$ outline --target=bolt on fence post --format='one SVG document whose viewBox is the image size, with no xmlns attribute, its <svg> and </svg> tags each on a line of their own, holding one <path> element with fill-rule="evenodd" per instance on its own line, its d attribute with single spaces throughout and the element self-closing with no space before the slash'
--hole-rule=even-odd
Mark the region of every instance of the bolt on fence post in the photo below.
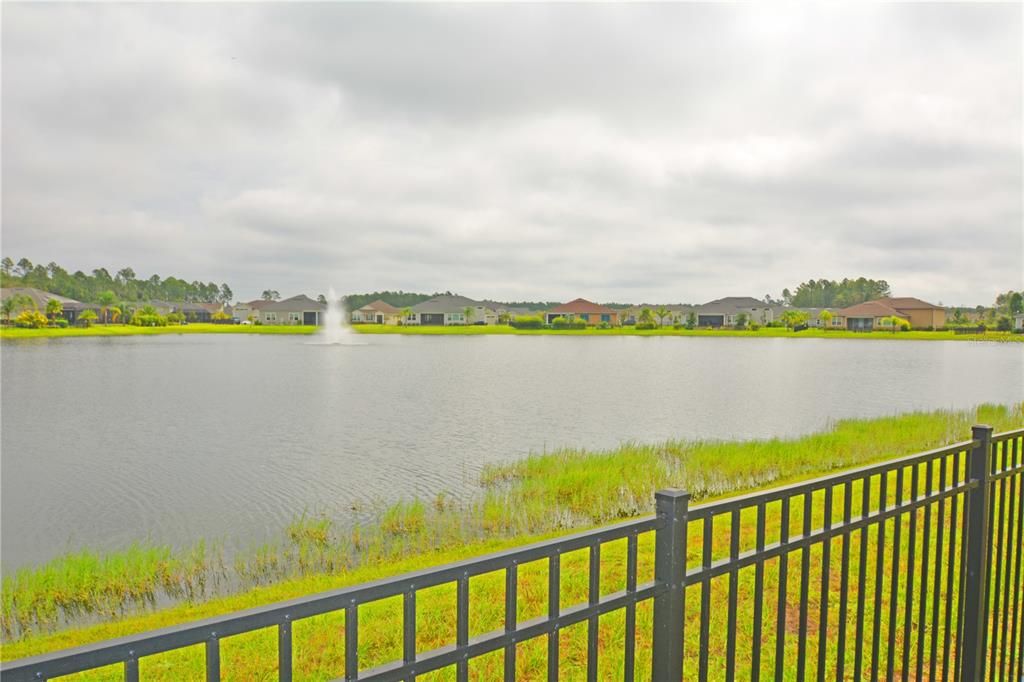
<svg viewBox="0 0 1024 682">
<path fill-rule="evenodd" d="M 666 585 L 668 589 L 654 599 L 652 658 L 652 680 L 665 681 L 681 681 L 683 674 L 683 645 L 685 606 L 685 582 L 688 504 L 690 496 L 688 492 L 676 489 L 668 489 L 655 492 L 657 516 L 665 522 L 655 533 L 655 579 L 657 583 Z"/>
<path fill-rule="evenodd" d="M 988 596 L 987 558 L 990 458 L 992 447 L 992 427 L 978 424 L 972 428 L 972 439 L 977 443 L 969 453 L 967 473 L 969 481 L 977 482 L 977 486 L 968 491 L 966 500 L 967 516 L 964 568 L 966 572 L 963 619 L 962 640 L 959 645 L 961 680 L 982 680 L 988 652 L 983 650 L 987 624 L 985 619 Z"/>
</svg>

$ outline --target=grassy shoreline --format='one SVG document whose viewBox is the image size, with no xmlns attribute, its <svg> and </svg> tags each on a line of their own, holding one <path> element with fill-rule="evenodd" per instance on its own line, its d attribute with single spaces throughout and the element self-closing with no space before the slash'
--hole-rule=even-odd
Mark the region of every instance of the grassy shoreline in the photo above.
<svg viewBox="0 0 1024 682">
<path fill-rule="evenodd" d="M 18 612 L 31 623 L 32 608 L 47 609 L 77 589 L 100 598 L 104 622 L 47 633 L 40 625 L 19 638 L 6 635 L 1 657 L 6 660 L 170 625 L 379 578 L 518 545 L 565 532 L 651 512 L 653 489 L 669 486 L 688 488 L 698 501 L 789 482 L 966 439 L 972 422 L 985 421 L 1001 432 L 1024 425 L 1024 403 L 1010 407 L 982 406 L 973 411 L 917 413 L 877 419 L 839 421 L 826 431 L 798 438 L 735 442 L 670 441 L 656 444 L 628 444 L 607 451 L 562 450 L 487 469 L 482 480 L 486 492 L 474 502 L 459 507 L 439 499 L 432 502 L 410 501 L 384 511 L 376 525 L 342 529 L 325 519 L 302 518 L 287 529 L 288 546 L 266 547 L 226 569 L 253 577 L 251 587 L 230 595 L 205 594 L 196 556 L 133 549 L 136 557 L 108 556 L 109 575 L 87 571 L 104 564 L 104 556 L 80 557 L 3 577 L 3 616 L 9 624 Z M 297 639 L 297 651 L 316 654 L 296 668 L 306 676 L 326 679 L 336 672 L 343 649 L 335 636 L 339 620 L 325 617 L 308 624 L 309 634 Z M 239 680 L 258 676 L 271 663 L 277 640 L 258 633 L 225 648 L 225 670 L 230 659 Z M 386 604 L 360 612 L 360 626 L 368 636 L 360 641 L 361 661 L 383 661 L 394 654 L 386 625 L 399 616 Z M 446 595 L 433 593 L 422 597 L 424 646 L 446 642 Z M 502 582 L 484 580 L 473 588 L 473 598 L 483 604 L 473 631 L 485 632 L 500 621 Z M 155 610 L 146 598 L 118 606 L 118 591 L 141 585 L 141 592 L 170 583 L 173 590 L 189 584 L 194 591 L 178 593 L 183 603 Z M 522 619 L 546 607 L 544 571 L 523 568 L 520 587 Z M 586 599 L 586 557 L 567 556 L 562 572 L 567 600 Z M 614 585 L 622 578 L 623 562 L 616 552 L 608 551 L 601 584 Z M 543 644 L 538 652 L 523 652 L 523 679 L 543 670 Z M 201 670 L 196 653 L 183 652 L 160 660 Z M 617 624 L 603 618 L 602 630 L 608 629 L 606 650 L 614 660 Z M 585 633 L 567 633 L 566 648 L 586 647 Z M 500 671 L 500 659 L 482 663 L 481 677 L 488 678 Z M 157 679 L 174 679 L 176 674 L 155 662 L 150 674 Z M 641 546 L 642 564 L 649 568 L 652 550 L 649 539 Z M 638 652 L 649 651 L 649 639 L 640 638 Z"/>
<path fill-rule="evenodd" d="M 990 331 L 983 334 L 957 334 L 951 331 L 867 332 L 810 329 L 796 333 L 784 328 L 763 327 L 755 331 L 728 329 L 686 329 L 662 328 L 650 330 L 638 330 L 633 327 L 622 327 L 602 330 L 594 328 L 579 330 L 517 329 L 504 325 L 474 326 L 409 326 L 357 325 L 352 328 L 359 334 L 386 334 L 444 336 L 514 335 L 521 336 L 575 336 L 598 337 L 625 336 L 724 337 L 811 339 L 906 340 L 951 341 L 1024 342 L 1024 334 Z M 128 325 L 96 325 L 88 327 L 28 329 L 0 327 L 0 340 L 110 336 L 149 336 L 171 334 L 243 334 L 270 335 L 308 335 L 316 333 L 319 328 L 314 326 L 228 325 L 205 323 L 194 323 L 182 326 L 152 327 L 139 327 Z"/>
</svg>

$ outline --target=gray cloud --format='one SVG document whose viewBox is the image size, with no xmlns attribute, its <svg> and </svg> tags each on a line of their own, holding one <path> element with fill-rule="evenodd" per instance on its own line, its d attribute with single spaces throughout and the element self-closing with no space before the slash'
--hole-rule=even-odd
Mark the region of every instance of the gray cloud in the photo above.
<svg viewBox="0 0 1024 682">
<path fill-rule="evenodd" d="M 243 298 L 270 286 L 284 293 L 385 288 L 448 289 L 479 297 L 700 301 L 726 294 L 764 295 L 811 277 L 870 276 L 888 278 L 897 293 L 953 303 L 988 303 L 998 291 L 1022 286 L 1021 7 L 1011 4 L 884 4 L 809 6 L 702 5 L 44 4 L 7 3 L 3 23 L 3 254 L 80 268 L 134 266 L 138 272 L 228 281 Z"/>
</svg>

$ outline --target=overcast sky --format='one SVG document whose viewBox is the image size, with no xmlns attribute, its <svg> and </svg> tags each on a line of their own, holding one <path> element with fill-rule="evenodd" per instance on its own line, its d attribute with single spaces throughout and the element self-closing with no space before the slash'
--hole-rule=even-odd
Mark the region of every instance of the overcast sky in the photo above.
<svg viewBox="0 0 1024 682">
<path fill-rule="evenodd" d="M 675 302 L 700 302 L 726 295 L 773 295 L 808 278 L 887 278 L 896 293 L 951 304 L 990 303 L 998 291 L 1022 288 L 1022 6 L 1015 4 L 704 5 L 5 4 L 2 19 L 2 254 L 86 270 L 132 266 L 138 273 L 228 282 L 246 300 L 270 287 L 284 294 L 375 290 L 454 291 L 477 298 Z"/>
</svg>

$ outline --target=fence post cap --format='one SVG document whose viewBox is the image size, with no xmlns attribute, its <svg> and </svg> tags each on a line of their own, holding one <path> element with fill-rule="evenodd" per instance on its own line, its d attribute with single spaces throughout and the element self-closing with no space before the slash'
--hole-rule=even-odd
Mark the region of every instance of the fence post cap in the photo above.
<svg viewBox="0 0 1024 682">
<path fill-rule="evenodd" d="M 676 500 L 690 497 L 690 493 L 683 489 L 671 488 L 657 490 L 655 493 L 655 498 L 657 499 Z"/>
<path fill-rule="evenodd" d="M 993 431 L 993 427 L 988 425 L 982 424 L 977 424 L 972 427 L 972 435 L 975 437 L 985 437 L 985 435 L 991 435 Z"/>
</svg>

